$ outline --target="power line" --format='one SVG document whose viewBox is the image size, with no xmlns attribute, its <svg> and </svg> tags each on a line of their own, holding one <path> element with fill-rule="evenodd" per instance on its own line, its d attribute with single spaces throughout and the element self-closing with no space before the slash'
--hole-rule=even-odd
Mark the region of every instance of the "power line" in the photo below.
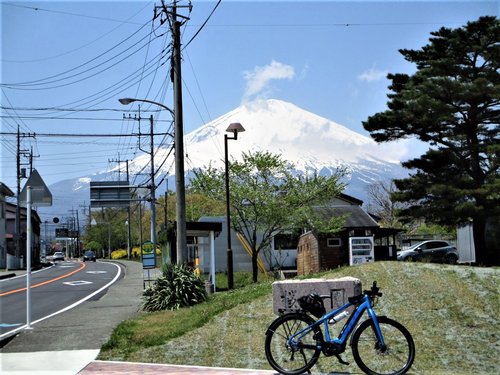
<svg viewBox="0 0 500 375">
<path fill-rule="evenodd" d="M 129 134 L 86 134 L 64 133 L 31 133 L 35 137 L 92 137 L 136 137 L 144 134 L 139 133 Z M 0 135 L 17 135 L 17 133 L 11 132 L 0 132 Z M 170 133 L 155 133 L 152 135 L 170 135 Z"/>
<path fill-rule="evenodd" d="M 9 2 L 4 2 L 3 5 L 14 7 L 23 8 L 32 10 L 36 11 L 40 11 L 67 15 L 79 17 L 95 19 L 114 22 L 125 23 L 136 24 L 140 23 L 130 22 L 124 21 L 111 18 L 96 16 L 87 15 L 83 14 L 69 12 L 47 9 L 43 8 L 24 5 L 16 4 Z M 141 12 L 143 8 L 142 7 Z"/>
<path fill-rule="evenodd" d="M 93 67 L 71 76 L 50 81 L 52 79 L 59 77 L 77 70 L 95 61 L 109 53 L 123 44 L 141 31 L 149 22 L 149 21 L 133 33 L 112 47 L 94 57 L 75 67 L 71 68 L 67 70 L 51 76 L 30 81 L 21 82 L 17 83 L 2 83 L 1 85 L 5 87 L 14 88 L 17 86 L 37 86 L 39 85 L 57 82 L 61 80 L 71 78 L 101 66 L 103 64 L 108 62 L 129 51 L 130 48 L 138 44 L 151 34 L 151 31 L 144 37 L 135 43 L 130 47 L 123 50 L 102 63 L 100 63 Z M 132 55 L 127 56 L 127 58 L 136 53 L 141 50 L 144 46 L 135 51 Z M 119 61 L 121 62 L 126 59 L 126 58 Z"/>
<path fill-rule="evenodd" d="M 91 112 L 107 111 L 124 112 L 124 109 L 108 108 L 104 108 L 84 109 L 72 108 L 50 107 L 12 107 L 0 105 L 0 109 L 8 110 L 27 111 L 59 111 L 63 112 L 68 111 Z M 160 112 L 162 109 L 152 109 L 150 110 L 145 110 L 142 112 Z M 127 110 L 127 112 L 140 112 L 137 110 Z"/>
<path fill-rule="evenodd" d="M 40 120 L 74 120 L 97 121 L 122 121 L 122 118 L 104 118 L 82 117 L 65 117 L 59 116 L 61 117 L 55 116 L 35 116 L 19 115 L 15 118 L 21 119 Z M 0 115 L 0 118 L 13 118 L 12 116 L 8 115 Z M 171 120 L 158 120 L 158 122 L 171 122 Z M 75 112 L 79 112 L 79 110 L 75 110 Z"/>
<path fill-rule="evenodd" d="M 219 0 L 215 6 L 214 7 L 212 11 L 207 18 L 196 32 L 187 43 L 183 46 L 182 50 L 184 50 L 196 37 L 201 31 L 207 23 L 219 5 L 220 4 L 222 0 Z"/>
<path fill-rule="evenodd" d="M 136 24 L 140 25 L 140 23 L 133 23 L 128 21 L 143 11 L 150 4 L 146 4 L 146 5 L 133 15 L 123 21 L 115 21 L 121 23 L 119 25 L 95 39 L 77 48 L 75 48 L 69 51 L 52 56 L 43 58 L 28 60 L 15 60 L 1 59 L 0 61 L 10 63 L 29 63 L 45 61 L 61 57 L 72 53 L 82 49 L 89 46 L 93 44 L 99 40 L 112 33 L 119 28 L 124 24 L 129 23 Z M 6 3 L 6 5 L 16 6 L 20 7 L 29 8 L 33 8 L 31 7 L 23 6 L 15 4 L 10 3 Z M 101 19 L 101 17 L 96 17 L 81 15 L 82 17 L 86 17 L 97 18 Z M 61 13 L 56 11 L 52 11 L 56 13 Z"/>
</svg>

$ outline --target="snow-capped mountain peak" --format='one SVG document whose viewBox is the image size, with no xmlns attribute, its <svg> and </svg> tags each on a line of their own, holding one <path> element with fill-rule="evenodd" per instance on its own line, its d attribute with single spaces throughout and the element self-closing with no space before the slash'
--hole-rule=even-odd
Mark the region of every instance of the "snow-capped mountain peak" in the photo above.
<svg viewBox="0 0 500 375">
<path fill-rule="evenodd" d="M 223 160 L 224 151 L 223 136 L 229 124 L 235 122 L 241 123 L 246 131 L 238 136 L 238 141 L 230 143 L 230 154 L 232 158 L 239 159 L 243 151 L 251 151 L 264 150 L 281 154 L 284 159 L 294 162 L 298 169 L 305 170 L 327 168 L 368 162 L 396 163 L 400 161 L 386 152 L 381 152 L 381 147 L 375 143 L 372 139 L 355 132 L 339 124 L 302 109 L 290 103 L 274 99 L 256 101 L 245 104 L 199 128 L 186 136 L 185 146 L 191 166 L 198 167 L 206 166 L 208 160 L 216 165 Z"/>
</svg>

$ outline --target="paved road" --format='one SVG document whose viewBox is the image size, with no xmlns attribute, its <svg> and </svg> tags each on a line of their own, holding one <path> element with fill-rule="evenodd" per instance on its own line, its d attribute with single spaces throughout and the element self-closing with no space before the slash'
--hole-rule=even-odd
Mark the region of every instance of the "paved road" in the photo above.
<svg viewBox="0 0 500 375">
<path fill-rule="evenodd" d="M 31 308 L 30 323 L 36 324 L 39 320 L 44 320 L 92 297 L 97 293 L 116 281 L 121 275 L 121 267 L 116 264 L 105 262 L 90 263 L 72 262 L 58 262 L 53 266 L 31 274 L 30 302 Z M 4 339 L 26 325 L 27 320 L 26 311 L 26 274 L 21 277 L 17 277 L 0 281 L 0 300 L 1 306 L 0 339 Z"/>
<path fill-rule="evenodd" d="M 120 266 L 123 277 L 110 288 L 99 294 L 94 296 L 84 303 L 55 317 L 45 320 L 33 325 L 33 329 L 29 331 L 24 330 L 10 342 L 1 349 L 1 353 L 12 353 L 69 350 L 99 349 L 109 338 L 114 327 L 124 320 L 137 314 L 139 310 L 143 283 L 142 276 L 142 263 L 125 261 L 114 263 Z"/>
</svg>

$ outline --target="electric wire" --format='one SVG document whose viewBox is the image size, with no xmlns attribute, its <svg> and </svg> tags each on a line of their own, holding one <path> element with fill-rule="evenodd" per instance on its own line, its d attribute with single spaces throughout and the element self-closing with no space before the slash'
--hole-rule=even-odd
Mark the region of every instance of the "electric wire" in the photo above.
<svg viewBox="0 0 500 375">
<path fill-rule="evenodd" d="M 79 69 L 97 60 L 101 57 L 104 56 L 123 44 L 130 39 L 135 35 L 140 32 L 143 28 L 149 24 L 149 20 L 148 22 L 141 26 L 140 28 L 130 35 L 104 52 L 77 66 L 64 71 L 54 75 L 42 78 L 36 80 L 14 83 L 1 83 L 0 86 L 9 86 L 10 88 L 14 88 L 10 86 L 26 86 L 38 84 L 43 81 L 50 80 L 46 83 L 51 83 L 51 79 L 61 76 Z M 113 58 L 117 57 L 129 50 L 125 48 L 123 51 L 112 57 Z M 137 42 L 132 45 L 134 46 L 144 40 L 147 36 L 141 39 Z M 109 59 L 106 61 L 105 62 L 109 61 Z"/>
<path fill-rule="evenodd" d="M 136 75 L 142 70 L 138 69 L 122 79 L 102 90 L 81 99 L 65 104 L 59 106 L 63 107 L 79 104 L 84 110 L 100 104 L 112 98 L 115 98 L 117 94 L 126 90 L 131 87 L 134 87 L 138 82 Z M 163 59 L 169 51 L 163 51 L 154 57 L 156 58 Z M 154 73 L 154 71 L 144 75 L 147 77 Z M 164 65 L 167 61 L 163 61 L 160 66 Z M 149 66 L 147 70 L 152 69 Z M 78 108 L 75 112 L 79 112 Z M 151 63 L 154 60 L 150 60 Z"/>
<path fill-rule="evenodd" d="M 43 8 L 24 5 L 17 4 L 10 2 L 3 2 L 3 5 L 14 7 L 29 9 L 37 11 L 41 11 L 53 13 L 73 16 L 87 18 L 109 21 L 122 23 L 125 21 L 106 17 L 94 16 L 87 15 L 69 12 L 47 9 Z M 127 22 L 133 24 L 139 24 L 141 23 Z M 147 4 L 141 11 L 147 6 L 150 4 Z"/>
<path fill-rule="evenodd" d="M 1 84 L 2 86 L 10 89 L 34 91 L 35 90 L 43 90 L 54 89 L 76 84 L 97 76 L 106 72 L 110 69 L 122 63 L 138 53 L 149 44 L 144 44 L 128 54 L 115 63 L 104 68 L 102 66 L 128 52 L 130 50 L 125 50 L 111 57 L 103 62 L 82 71 L 66 77 L 34 83 L 26 84 Z M 99 71 L 70 82 L 50 86 L 45 86 L 50 84 L 66 80 L 77 77 L 98 68 L 103 68 Z M 136 45 L 144 40 L 143 39 L 133 44 L 132 47 L 138 46 Z M 41 86 L 44 85 L 45 87 L 32 87 L 35 86 Z"/>
<path fill-rule="evenodd" d="M 18 119 L 41 120 L 72 120 L 95 121 L 122 121 L 122 118 L 105 118 L 83 117 L 67 117 L 47 116 L 49 117 L 43 116 L 34 116 L 20 115 L 16 117 Z M 12 119 L 15 117 L 10 115 L 0 115 L 0 118 L 5 119 L 5 118 Z M 158 120 L 158 122 L 168 122 L 171 120 Z M 79 112 L 77 109 L 73 112 Z"/>
<path fill-rule="evenodd" d="M 150 84 L 145 94 L 145 98 L 149 97 L 149 95 L 152 89 L 154 83 L 156 79 L 156 76 L 162 65 L 160 63 L 161 59 L 160 61 L 159 59 L 154 73 L 152 77 L 151 76 Z M 167 38 L 165 36 L 163 45 L 161 50 L 167 50 L 168 43 L 166 42 Z M 140 89 L 139 85 L 137 89 L 136 88 L 136 93 L 134 97 L 137 97 L 139 94 L 139 87 Z M 154 31 L 154 18 L 152 21 L 151 29 Z M 124 145 L 124 147 L 129 147 L 131 142 L 129 139 L 128 145 Z M 162 86 L 168 87 L 168 82 L 167 84 L 163 83 Z M 133 121 L 132 125 L 132 129 L 134 128 L 135 124 Z M 155 120 L 158 121 L 158 116 L 156 116 Z M 127 125 L 127 131 L 128 129 L 128 123 Z M 158 115 L 159 115 L 159 111 L 157 110 L 158 111 Z M 118 152 L 120 151 L 118 148 Z"/>
<path fill-rule="evenodd" d="M 220 4 L 222 0 L 218 0 L 217 4 L 216 4 L 211 12 L 207 18 L 196 32 L 191 38 L 184 46 L 182 49 L 182 50 L 186 48 L 197 36 L 205 26 L 208 22 L 211 17 L 217 8 Z"/>
<path fill-rule="evenodd" d="M 143 11 L 145 8 L 150 6 L 150 4 L 147 4 L 137 12 L 128 18 L 126 20 L 122 21 L 106 18 L 75 14 L 69 13 L 69 14 L 82 17 L 101 19 L 108 21 L 120 22 L 120 24 L 109 31 L 101 35 L 97 38 L 81 46 L 71 50 L 52 56 L 38 59 L 26 60 L 16 60 L 0 59 L 0 61 L 10 63 L 29 63 L 46 61 L 62 57 L 78 51 L 91 45 L 109 35 L 121 27 L 125 24 L 132 23 L 128 21 L 133 18 Z M 37 10 L 42 10 L 39 8 L 29 7 L 16 4 L 8 3 L 3 3 L 7 5 Z M 64 12 L 54 11 L 48 10 L 42 9 L 56 13 L 66 13 Z M 134 23 L 139 25 L 141 23 Z"/>
</svg>

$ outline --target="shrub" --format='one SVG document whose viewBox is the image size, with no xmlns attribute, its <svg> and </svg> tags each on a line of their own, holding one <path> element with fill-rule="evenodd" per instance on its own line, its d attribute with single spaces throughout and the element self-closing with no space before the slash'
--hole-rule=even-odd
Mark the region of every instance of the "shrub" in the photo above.
<svg viewBox="0 0 500 375">
<path fill-rule="evenodd" d="M 120 259 L 125 258 L 129 255 L 128 254 L 127 250 L 121 249 L 116 250 L 112 251 L 111 256 L 112 259 Z"/>
<path fill-rule="evenodd" d="M 161 276 L 154 282 L 152 287 L 146 289 L 143 293 L 143 300 L 142 309 L 147 311 L 170 310 L 175 310 L 184 307 L 191 306 L 204 301 L 207 299 L 207 294 L 202 280 L 196 276 L 193 269 L 185 265 L 167 264 L 163 266 Z"/>
</svg>

